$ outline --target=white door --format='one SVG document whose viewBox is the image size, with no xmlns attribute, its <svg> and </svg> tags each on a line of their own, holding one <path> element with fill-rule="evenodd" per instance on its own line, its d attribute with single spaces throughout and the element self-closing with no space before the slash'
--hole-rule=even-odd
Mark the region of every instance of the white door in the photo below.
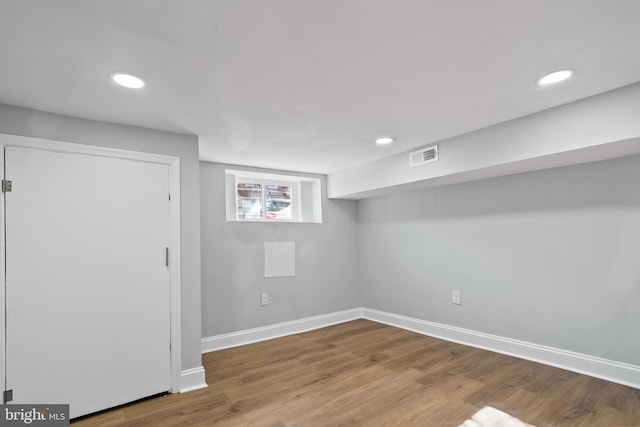
<svg viewBox="0 0 640 427">
<path fill-rule="evenodd" d="M 6 213 L 6 389 L 13 390 L 13 403 L 38 404 L 70 403 L 70 417 L 76 417 L 170 390 L 171 386 L 170 357 L 170 284 L 164 249 L 169 246 L 168 165 L 124 159 L 20 147 L 5 147 L 5 178 L 12 181 L 12 191 L 5 193 Z"/>
</svg>

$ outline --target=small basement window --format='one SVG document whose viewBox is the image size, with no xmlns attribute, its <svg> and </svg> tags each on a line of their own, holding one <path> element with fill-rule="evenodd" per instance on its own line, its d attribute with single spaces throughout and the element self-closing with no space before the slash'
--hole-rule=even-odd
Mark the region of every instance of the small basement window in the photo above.
<svg viewBox="0 0 640 427">
<path fill-rule="evenodd" d="M 232 170 L 226 170 L 226 221 L 301 222 L 321 223 L 321 193 L 320 180 L 316 178 Z"/>
</svg>

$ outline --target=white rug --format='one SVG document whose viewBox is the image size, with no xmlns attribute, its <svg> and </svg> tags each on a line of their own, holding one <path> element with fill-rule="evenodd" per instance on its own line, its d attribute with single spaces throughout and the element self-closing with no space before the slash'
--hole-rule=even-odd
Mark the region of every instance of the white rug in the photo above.
<svg viewBox="0 0 640 427">
<path fill-rule="evenodd" d="M 458 427 L 535 427 L 526 423 L 525 423 L 514 417 L 506 413 L 487 406 L 478 411 L 469 419 Z"/>
</svg>

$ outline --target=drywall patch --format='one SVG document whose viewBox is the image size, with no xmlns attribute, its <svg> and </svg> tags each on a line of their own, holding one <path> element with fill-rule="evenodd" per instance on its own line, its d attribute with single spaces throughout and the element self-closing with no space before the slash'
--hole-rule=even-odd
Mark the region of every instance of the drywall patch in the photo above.
<svg viewBox="0 0 640 427">
<path fill-rule="evenodd" d="M 276 277 L 288 277 L 295 276 L 295 242 L 265 242 L 265 278 Z"/>
</svg>

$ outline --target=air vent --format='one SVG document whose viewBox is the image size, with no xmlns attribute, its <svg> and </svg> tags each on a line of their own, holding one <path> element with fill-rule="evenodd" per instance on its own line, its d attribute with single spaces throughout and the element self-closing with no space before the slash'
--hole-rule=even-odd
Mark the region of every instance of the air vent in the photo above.
<svg viewBox="0 0 640 427">
<path fill-rule="evenodd" d="M 414 167 L 437 161 L 438 161 L 438 145 L 433 146 L 429 147 L 410 153 L 410 167 Z"/>
</svg>

